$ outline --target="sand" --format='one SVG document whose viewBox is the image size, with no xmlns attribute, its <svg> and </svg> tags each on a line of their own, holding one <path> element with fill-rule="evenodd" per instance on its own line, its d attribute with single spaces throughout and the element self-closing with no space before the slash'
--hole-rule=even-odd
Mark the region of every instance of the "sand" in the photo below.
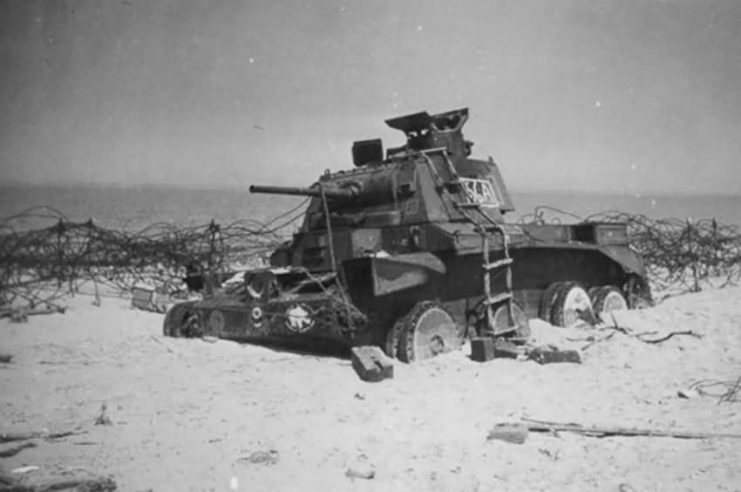
<svg viewBox="0 0 741 492">
<path fill-rule="evenodd" d="M 28 465 L 40 467 L 22 476 L 28 484 L 70 476 L 111 476 L 123 491 L 427 490 L 639 490 L 741 490 L 741 439 L 718 438 L 695 440 L 652 437 L 593 437 L 564 433 L 557 435 L 531 433 L 522 445 L 486 439 L 489 430 L 498 422 L 518 422 L 521 417 L 586 424 L 741 434 L 741 402 L 720 403 L 712 396 L 679 397 L 677 393 L 699 380 L 735 381 L 741 374 L 741 288 L 732 287 L 671 298 L 651 309 L 617 313 L 618 324 L 636 332 L 690 330 L 703 337 L 677 336 L 653 346 L 621 332 L 583 351 L 583 364 L 537 365 L 534 361 L 502 360 L 481 364 L 469 360 L 462 351 L 412 365 L 395 364 L 395 378 L 378 383 L 360 382 L 347 360 L 298 354 L 230 342 L 164 338 L 161 334 L 162 315 L 132 309 L 126 300 L 106 299 L 96 308 L 86 296 L 70 299 L 67 313 L 31 317 L 26 324 L 0 320 L 0 352 L 14 355 L 11 364 L 0 364 L 0 433 L 42 430 L 59 431 L 75 429 L 83 433 L 54 440 L 38 439 L 36 445 L 0 462 L 5 471 Z M 578 329 L 562 330 L 534 320 L 533 330 L 536 340 L 581 348 L 589 336 L 600 338 L 611 330 Z M 94 425 L 104 403 L 111 425 Z M 370 479 L 348 477 L 348 469 L 374 476 Z"/>
</svg>

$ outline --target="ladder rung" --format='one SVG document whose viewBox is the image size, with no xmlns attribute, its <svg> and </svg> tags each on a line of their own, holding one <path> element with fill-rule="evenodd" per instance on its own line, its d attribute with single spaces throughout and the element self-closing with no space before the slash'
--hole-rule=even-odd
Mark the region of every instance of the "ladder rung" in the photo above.
<svg viewBox="0 0 741 492">
<path fill-rule="evenodd" d="M 506 301 L 512 298 L 512 294 L 507 292 L 503 293 L 501 293 L 484 300 L 484 304 L 487 305 L 492 305 L 497 304 L 501 302 Z"/>
<path fill-rule="evenodd" d="M 513 263 L 513 262 L 512 258 L 505 258 L 486 264 L 484 264 L 483 267 L 486 270 L 492 270 L 500 268 L 504 266 L 507 266 Z"/>
</svg>

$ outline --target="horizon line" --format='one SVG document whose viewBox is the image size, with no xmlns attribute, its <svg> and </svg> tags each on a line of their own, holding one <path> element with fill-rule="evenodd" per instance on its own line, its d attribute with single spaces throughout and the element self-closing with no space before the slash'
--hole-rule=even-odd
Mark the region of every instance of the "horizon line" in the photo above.
<svg viewBox="0 0 741 492">
<path fill-rule="evenodd" d="M 104 189 L 148 189 L 200 191 L 227 191 L 231 192 L 242 191 L 248 192 L 248 184 L 243 187 L 231 185 L 187 185 L 139 183 L 36 183 L 17 181 L 0 183 L 0 188 L 63 188 L 73 189 L 77 188 Z M 738 193 L 727 191 L 658 190 L 636 190 L 630 191 L 608 190 L 600 190 L 531 188 L 510 188 L 508 192 L 517 194 L 540 193 L 561 195 L 570 194 L 619 196 L 633 196 L 637 198 L 648 196 L 702 196 L 731 197 L 738 196 Z"/>
</svg>

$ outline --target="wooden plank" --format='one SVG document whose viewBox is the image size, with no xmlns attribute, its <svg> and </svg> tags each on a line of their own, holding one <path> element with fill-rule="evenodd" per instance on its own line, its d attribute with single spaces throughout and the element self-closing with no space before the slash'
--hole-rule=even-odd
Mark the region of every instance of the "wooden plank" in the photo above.
<svg viewBox="0 0 741 492">
<path fill-rule="evenodd" d="M 741 434 L 727 433 L 710 433 L 670 430 L 615 427 L 609 426 L 605 427 L 597 426 L 584 426 L 574 423 L 564 423 L 541 421 L 532 419 L 524 418 L 523 421 L 531 432 L 571 432 L 593 437 L 603 437 L 618 436 L 637 437 L 641 436 L 650 437 L 667 437 L 689 439 L 730 438 L 741 438 Z"/>
</svg>

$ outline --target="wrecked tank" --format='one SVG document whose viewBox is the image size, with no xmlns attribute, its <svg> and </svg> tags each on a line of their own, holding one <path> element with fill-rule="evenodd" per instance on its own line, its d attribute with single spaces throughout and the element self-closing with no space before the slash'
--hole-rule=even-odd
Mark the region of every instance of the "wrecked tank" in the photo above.
<svg viewBox="0 0 741 492">
<path fill-rule="evenodd" d="M 633 308 L 651 301 L 643 260 L 629 245 L 626 224 L 591 222 L 558 225 L 506 223 L 505 215 L 515 209 L 496 161 L 471 158 L 472 143 L 461 133 L 470 113 L 464 108 L 437 114 L 417 113 L 385 120 L 389 126 L 406 134 L 406 144 L 385 150 L 380 139 L 357 141 L 351 146 L 354 168 L 322 175 L 316 183 L 306 188 L 250 186 L 250 192 L 311 196 L 300 231 L 271 254 L 269 267 L 248 271 L 199 300 L 175 304 L 166 315 L 164 333 L 170 336 L 212 336 L 246 342 L 303 347 L 377 345 L 402 362 L 424 359 L 458 348 L 467 337 L 494 337 L 523 342 L 529 334 L 528 318 L 539 317 L 557 326 L 569 326 L 584 321 L 592 322 L 611 310 Z"/>
</svg>

